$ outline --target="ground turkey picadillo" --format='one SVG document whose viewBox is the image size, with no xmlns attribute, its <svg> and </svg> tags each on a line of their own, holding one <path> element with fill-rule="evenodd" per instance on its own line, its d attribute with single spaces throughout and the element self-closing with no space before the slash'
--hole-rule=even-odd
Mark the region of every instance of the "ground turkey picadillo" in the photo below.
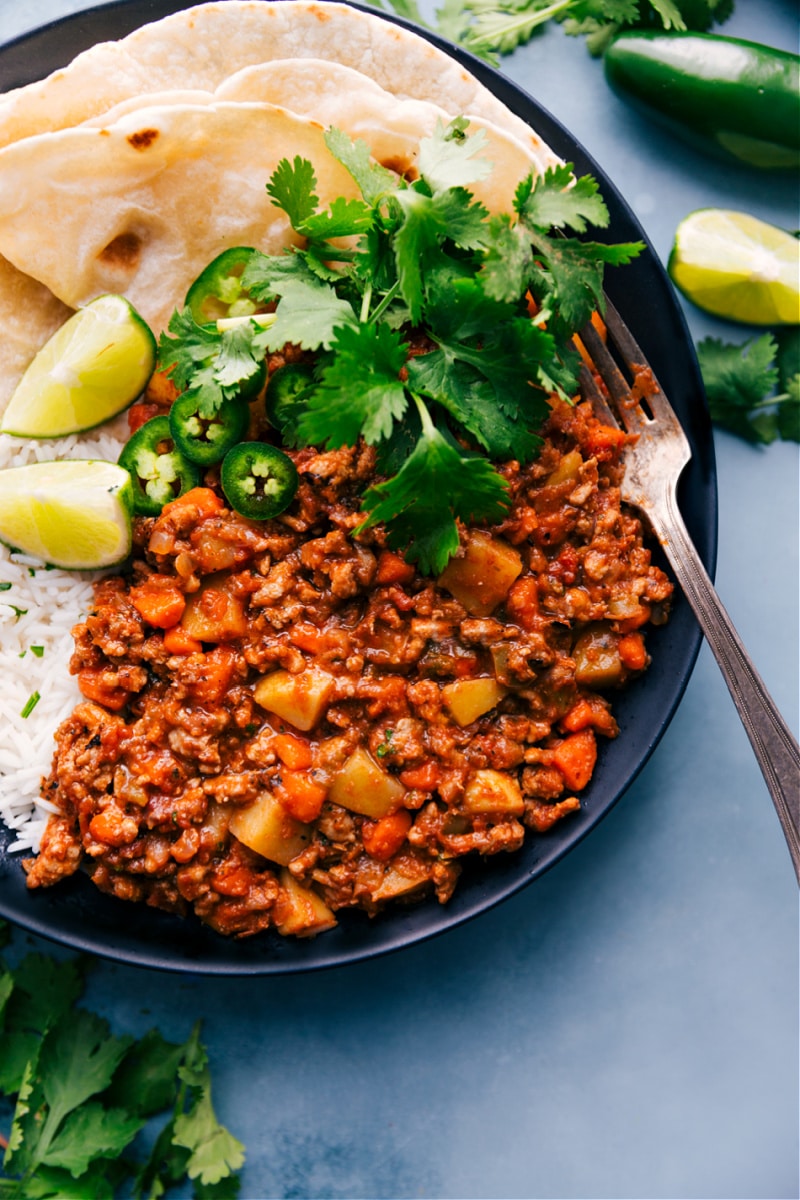
<svg viewBox="0 0 800 1200">
<path fill-rule="evenodd" d="M 37 857 L 26 862 L 29 887 L 47 886 L 82 867 L 104 893 L 199 918 L 223 935 L 248 936 L 273 927 L 283 934 L 314 935 L 334 925 L 338 909 L 359 907 L 372 915 L 389 903 L 452 896 L 463 855 L 512 851 L 577 810 L 595 764 L 598 740 L 618 734 L 608 695 L 648 665 L 643 627 L 665 621 L 672 586 L 644 545 L 640 521 L 619 502 L 620 457 L 625 435 L 598 422 L 585 404 L 554 404 L 541 452 L 531 465 L 504 464 L 511 505 L 506 519 L 496 526 L 461 530 L 460 552 L 437 580 L 425 577 L 388 546 L 381 526 L 353 536 L 363 517 L 360 500 L 376 473 L 370 448 L 291 451 L 301 481 L 295 501 L 278 519 L 250 523 L 226 508 L 214 474 L 153 518 L 136 520 L 131 571 L 96 584 L 93 611 L 76 629 L 72 667 L 85 699 L 57 731 L 54 762 L 42 794 L 56 805 Z"/>
</svg>

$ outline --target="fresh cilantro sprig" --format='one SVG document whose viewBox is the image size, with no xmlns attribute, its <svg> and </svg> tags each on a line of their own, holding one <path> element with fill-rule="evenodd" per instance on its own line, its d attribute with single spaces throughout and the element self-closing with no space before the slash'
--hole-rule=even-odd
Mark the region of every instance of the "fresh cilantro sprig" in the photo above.
<svg viewBox="0 0 800 1200">
<path fill-rule="evenodd" d="M 375 447 L 384 479 L 364 495 L 364 530 L 382 520 L 389 539 L 425 572 L 440 572 L 459 545 L 458 522 L 499 520 L 508 507 L 507 484 L 491 462 L 532 459 L 553 391 L 568 397 L 576 391 L 578 361 L 572 335 L 603 302 L 602 281 L 606 265 L 626 262 L 641 250 L 639 242 L 614 246 L 582 239 L 589 226 L 606 227 L 609 213 L 592 178 L 575 179 L 568 165 L 520 181 L 512 213 L 492 217 L 470 190 L 493 169 L 483 154 L 485 134 L 469 135 L 467 121 L 460 117 L 419 142 L 418 179 L 409 183 L 372 161 L 367 145 L 331 128 L 326 135 L 327 148 L 354 178 L 362 197 L 321 206 L 314 165 L 299 157 L 281 160 L 266 186 L 273 203 L 284 211 L 301 244 L 278 256 L 253 252 L 241 276 L 241 286 L 256 303 L 272 310 L 268 320 L 243 318 L 232 328 L 199 327 L 187 310 L 175 314 L 159 352 L 178 386 L 199 395 L 204 416 L 237 388 L 237 375 L 253 374 L 260 356 L 291 343 L 315 354 L 315 378 L 290 407 L 281 431 L 287 443 L 337 448 L 362 440 Z"/>
<path fill-rule="evenodd" d="M 774 333 L 768 333 L 740 344 L 725 343 L 710 336 L 698 344 L 697 351 L 712 420 L 721 426 L 755 444 L 769 444 L 778 438 L 800 442 L 800 328 L 788 327 Z"/>
<path fill-rule="evenodd" d="M 169 374 L 180 391 L 189 391 L 198 399 L 198 411 L 202 417 L 210 419 L 217 413 L 225 400 L 235 398 L 248 383 L 258 376 L 263 366 L 267 331 L 254 322 L 245 321 L 220 331 L 215 325 L 201 325 L 195 320 L 188 306 L 173 314 L 166 332 L 159 338 L 158 367 Z"/>
<path fill-rule="evenodd" d="M 568 34 L 585 37 L 590 53 L 601 55 L 613 37 L 626 28 L 651 28 L 675 31 L 693 30 L 703 32 L 728 19 L 733 11 L 733 0 L 441 0 L 432 29 L 491 62 L 496 62 L 498 56 L 509 54 L 530 40 L 538 30 L 551 21 L 562 21 Z M 420 24 L 425 24 L 412 0 L 388 0 L 395 12 Z"/>
<path fill-rule="evenodd" d="M 244 1148 L 217 1120 L 213 1109 L 207 1057 L 196 1026 L 185 1045 L 171 1044 L 154 1030 L 139 1038 L 111 1036 L 106 1020 L 75 1005 L 83 988 L 83 963 L 33 954 L 26 957 L 13 971 L 0 963 L 0 1092 L 16 1100 L 0 1178 L 0 1196 L 5 1200 L 67 1200 L 89 1197 L 111 1200 L 122 1190 L 140 1200 L 153 1200 L 187 1178 L 193 1180 L 197 1200 L 215 1196 L 233 1198 L 239 1190 L 235 1172 L 243 1164 Z M 133 1155 L 135 1137 L 150 1120 L 166 1110 L 171 1112 L 149 1155 L 141 1159 Z"/>
</svg>

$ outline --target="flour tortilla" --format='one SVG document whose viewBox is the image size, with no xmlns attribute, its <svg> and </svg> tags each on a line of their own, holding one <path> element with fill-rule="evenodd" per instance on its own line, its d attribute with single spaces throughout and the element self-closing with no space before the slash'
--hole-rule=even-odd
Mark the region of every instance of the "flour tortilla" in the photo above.
<svg viewBox="0 0 800 1200">
<path fill-rule="evenodd" d="M 284 212 L 273 205 L 264 184 L 288 150 L 314 162 L 319 199 L 325 207 L 338 197 L 359 196 L 354 180 L 326 149 L 323 126 L 271 105 L 222 102 L 209 105 L 178 105 L 134 111 L 108 127 L 80 126 L 24 139 L 0 152 L 0 254 L 38 279 L 67 305 L 75 308 L 108 291 L 125 295 L 157 333 L 162 329 L 199 271 L 224 248 L 236 244 L 252 245 L 271 254 L 280 253 L 295 240 Z"/>
<path fill-rule="evenodd" d="M 316 3 L 309 0 L 226 0 L 192 7 L 142 27 L 119 41 L 100 43 L 77 57 L 71 65 L 36 83 L 19 88 L 0 99 L 0 146 L 41 132 L 66 128 L 106 111 L 122 100 L 147 93 L 191 89 L 213 91 L 229 76 L 247 66 L 278 59 L 311 58 L 335 61 L 357 70 L 400 99 L 418 99 L 436 103 L 453 116 L 469 113 L 485 119 L 520 140 L 541 170 L 558 160 L 540 138 L 461 65 L 423 38 L 380 17 L 338 3 Z"/>
<path fill-rule="evenodd" d="M 61 302 L 43 285 L 15 268 L 12 264 L 0 258 L 0 326 L 2 333 L 0 340 L 0 417 L 4 411 L 22 374 L 42 345 L 71 314 L 72 310 Z"/>
<path fill-rule="evenodd" d="M 301 58 L 277 60 L 244 68 L 224 80 L 213 93 L 195 90 L 167 92 L 127 99 L 101 115 L 81 123 L 90 127 L 106 127 L 128 114 L 154 105 L 211 104 L 216 101 L 272 103 L 306 119 L 322 121 L 367 144 L 374 160 L 410 180 L 418 177 L 417 163 L 420 140 L 433 134 L 438 126 L 447 127 L 452 115 L 429 101 L 397 98 L 371 79 L 353 69 L 331 61 Z M 516 187 L 531 170 L 538 173 L 538 165 L 522 143 L 486 119 L 465 113 L 469 136 L 480 134 L 483 140 L 479 155 L 493 165 L 488 179 L 470 185 L 474 195 L 493 213 L 511 211 Z M 287 146 L 286 155 L 295 153 Z"/>
</svg>

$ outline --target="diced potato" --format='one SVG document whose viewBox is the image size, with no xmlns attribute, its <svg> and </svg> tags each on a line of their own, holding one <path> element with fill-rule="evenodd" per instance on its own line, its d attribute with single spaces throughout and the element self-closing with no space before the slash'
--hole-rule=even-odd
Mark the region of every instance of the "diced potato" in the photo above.
<svg viewBox="0 0 800 1200">
<path fill-rule="evenodd" d="M 288 722 L 301 731 L 309 731 L 316 725 L 322 716 L 335 684 L 334 676 L 317 668 L 310 668 L 298 674 L 293 674 L 285 670 L 279 670 L 262 677 L 255 686 L 254 693 L 257 704 Z"/>
<path fill-rule="evenodd" d="M 353 812 L 378 820 L 398 808 L 402 802 L 406 789 L 400 781 L 383 770 L 365 748 L 357 747 L 334 777 L 329 794 L 329 800 Z"/>
<path fill-rule="evenodd" d="M 189 595 L 180 622 L 181 628 L 191 637 L 203 642 L 217 643 L 243 636 L 247 630 L 247 620 L 241 599 L 232 593 L 226 585 L 228 577 L 221 578 L 215 574 L 207 577 L 201 589 Z"/>
<path fill-rule="evenodd" d="M 237 809 L 229 822 L 229 830 L 245 845 L 263 857 L 281 865 L 286 865 L 310 843 L 310 829 L 292 817 L 283 806 L 278 798 L 271 793 L 265 792 L 249 806 Z"/>
<path fill-rule="evenodd" d="M 442 694 L 446 705 L 456 722 L 462 726 L 466 726 L 497 705 L 506 693 L 494 677 L 480 677 L 479 678 L 456 680 L 442 687 Z"/>
<path fill-rule="evenodd" d="M 428 885 L 430 876 L 429 866 L 411 853 L 393 860 L 387 867 L 382 879 L 377 887 L 373 888 L 371 895 L 373 901 L 382 902 L 410 895 Z"/>
<path fill-rule="evenodd" d="M 547 486 L 554 486 L 569 481 L 577 481 L 579 470 L 583 463 L 579 450 L 571 450 L 562 457 L 557 467 L 548 477 L 546 481 Z"/>
<path fill-rule="evenodd" d="M 462 807 L 465 812 L 475 814 L 503 812 L 516 816 L 524 814 L 525 806 L 521 791 L 516 779 L 509 775 L 492 769 L 478 769 L 471 773 L 466 784 Z"/>
<path fill-rule="evenodd" d="M 311 889 L 300 884 L 285 867 L 280 874 L 280 881 L 283 891 L 275 906 L 275 915 L 277 931 L 284 936 L 312 937 L 335 926 L 338 922 L 333 912 L 319 895 Z"/>
<path fill-rule="evenodd" d="M 614 686 L 620 682 L 622 669 L 617 636 L 605 626 L 599 625 L 587 628 L 577 639 L 572 653 L 575 663 L 575 679 L 579 686 L 595 689 L 600 689 Z"/>
<path fill-rule="evenodd" d="M 470 533 L 462 556 L 452 558 L 438 579 L 439 584 L 451 592 L 464 606 L 471 615 L 482 617 L 487 616 L 504 600 L 514 582 L 522 572 L 522 561 L 518 552 L 512 546 L 478 529 Z"/>
</svg>

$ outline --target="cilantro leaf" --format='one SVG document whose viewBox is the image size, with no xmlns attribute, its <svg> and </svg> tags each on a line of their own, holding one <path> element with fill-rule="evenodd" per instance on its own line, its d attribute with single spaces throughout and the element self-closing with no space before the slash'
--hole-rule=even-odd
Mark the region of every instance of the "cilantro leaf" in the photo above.
<svg viewBox="0 0 800 1200">
<path fill-rule="evenodd" d="M 130 1047 L 114 1073 L 110 1086 L 104 1094 L 104 1102 L 111 1106 L 126 1107 L 138 1115 L 149 1117 L 169 1106 L 174 1097 L 175 1077 L 184 1053 L 184 1047 L 166 1041 L 157 1030 L 151 1030 Z"/>
<path fill-rule="evenodd" d="M 800 440 L 800 370 L 791 375 L 792 366 L 799 367 L 797 348 L 778 360 L 778 344 L 771 332 L 737 345 L 709 337 L 698 344 L 697 351 L 712 420 L 732 432 L 755 444 L 769 444 L 778 437 L 788 440 Z M 774 390 L 779 383 L 783 390 L 777 395 Z M 784 345 L 792 347 L 788 339 Z"/>
<path fill-rule="evenodd" d="M 99 1158 L 115 1158 L 126 1148 L 145 1123 L 145 1118 L 132 1115 L 120 1108 L 105 1108 L 100 1102 L 90 1102 L 77 1107 L 67 1116 L 41 1161 L 44 1165 L 66 1169 L 76 1179 L 85 1173 L 93 1161 Z"/>
<path fill-rule="evenodd" d="M 465 522 L 477 519 L 500 520 L 509 505 L 506 483 L 485 458 L 467 455 L 434 424 L 424 404 L 418 399 L 417 404 L 422 424 L 422 434 L 410 456 L 393 478 L 374 485 L 365 494 L 363 507 L 369 514 L 362 529 L 385 521 L 389 546 L 404 549 L 407 560 L 419 563 L 421 571 L 439 574 L 458 548 L 459 538 L 456 517 Z"/>
<path fill-rule="evenodd" d="M 512 301 L 523 295 L 526 289 L 533 258 L 531 242 L 520 224 L 512 224 L 511 219 L 506 213 L 490 218 L 485 236 L 485 252 L 480 270 L 480 276 L 483 288 L 487 296 L 498 301 Z"/>
<path fill-rule="evenodd" d="M 198 1197 L 235 1197 L 239 1181 L 229 1173 L 243 1162 L 243 1147 L 216 1121 L 211 1103 L 210 1074 L 197 1026 L 184 1046 L 172 1046 L 154 1030 L 136 1043 L 129 1037 L 111 1037 L 107 1023 L 95 1014 L 73 1007 L 83 978 L 79 959 L 60 963 L 40 955 L 31 955 L 14 971 L 0 971 L 0 1011 L 5 1035 L 24 1033 L 28 1061 L 10 1087 L 17 1097 L 0 1180 L 0 1197 L 12 1200 L 111 1200 L 132 1176 L 135 1196 L 156 1199 L 167 1187 L 184 1179 L 191 1165 Z M 149 1116 L 172 1105 L 172 1115 L 158 1135 L 150 1158 L 141 1165 L 125 1153 Z M 175 1141 L 179 1118 L 194 1144 L 189 1148 Z"/>
<path fill-rule="evenodd" d="M 339 129 L 332 127 L 325 134 L 325 142 L 332 154 L 348 171 L 358 186 L 366 203 L 371 206 L 378 206 L 384 196 L 398 189 L 400 181 L 393 172 L 373 161 L 369 145 L 362 139 L 352 140 Z"/>
<path fill-rule="evenodd" d="M 258 344 L 271 351 L 280 349 L 288 342 L 310 350 L 329 347 L 334 340 L 336 328 L 354 323 L 355 315 L 349 302 L 339 297 L 333 287 L 322 282 L 288 278 L 275 285 L 279 295 L 275 322 L 257 337 Z"/>
<path fill-rule="evenodd" d="M 575 177 L 571 163 L 550 168 L 534 181 L 531 175 L 519 185 L 515 197 L 515 207 L 522 221 L 528 228 L 545 232 L 553 228 L 568 228 L 580 233 L 586 232 L 587 223 L 606 228 L 609 221 L 608 209 L 600 194 L 597 182 L 590 176 Z"/>
<path fill-rule="evenodd" d="M 539 301 L 548 298 L 548 308 L 553 298 L 558 310 L 559 321 L 569 333 L 577 331 L 590 317 L 593 311 L 604 307 L 603 282 L 605 265 L 625 265 L 642 250 L 642 243 L 620 243 L 612 245 L 569 238 L 534 236 L 534 244 L 540 251 L 545 261 L 544 267 L 533 273 L 534 293 Z"/>
<path fill-rule="evenodd" d="M 346 326 L 336 330 L 336 355 L 322 373 L 320 383 L 310 394 L 305 413 L 299 418 L 297 426 L 300 437 L 310 443 L 322 443 L 330 447 L 353 445 L 361 435 L 371 445 L 389 436 L 394 422 L 402 417 L 407 405 L 405 389 L 398 375 L 405 364 L 408 348 L 398 333 L 387 326 L 361 325 L 355 328 Z"/>
<path fill-rule="evenodd" d="M 542 440 L 533 428 L 510 416 L 497 404 L 495 391 L 491 383 L 464 362 L 447 357 L 442 350 L 412 360 L 409 366 L 409 381 L 414 390 L 439 402 L 490 456 L 497 459 L 517 458 L 529 462 Z"/>
<path fill-rule="evenodd" d="M 563 22 L 567 34 L 585 36 L 591 54 L 602 54 L 612 38 L 621 30 L 627 28 L 650 28 L 680 31 L 687 29 L 706 31 L 727 19 L 733 10 L 733 0 L 460 0 L 448 0 L 437 14 L 437 31 L 491 61 L 496 61 L 496 55 L 510 54 L 521 45 L 527 43 L 541 27 L 553 20 Z M 389 0 L 394 8 L 399 0 Z"/>
<path fill-rule="evenodd" d="M 179 1070 L 179 1076 L 192 1093 L 192 1100 L 186 1111 L 179 1112 L 175 1119 L 173 1141 L 176 1146 L 188 1149 L 189 1155 L 186 1169 L 190 1179 L 199 1179 L 202 1184 L 215 1184 L 235 1170 L 241 1167 L 244 1161 L 244 1147 L 216 1118 L 211 1098 L 211 1084 L 207 1055 L 199 1039 L 199 1028 L 197 1025 L 186 1045 L 184 1064 Z"/>
<path fill-rule="evenodd" d="M 408 307 L 412 322 L 418 322 L 422 313 L 426 277 L 442 267 L 444 257 L 440 249 L 447 238 L 462 249 L 476 248 L 482 241 L 484 220 L 487 214 L 483 206 L 473 200 L 466 189 L 456 188 L 430 195 L 420 183 L 397 193 L 396 201 L 402 215 L 394 236 L 394 249 L 400 293 Z"/>
<path fill-rule="evenodd" d="M 312 163 L 298 155 L 291 163 L 286 157 L 280 161 L 269 179 L 266 189 L 276 207 L 281 208 L 287 215 L 292 226 L 296 229 L 315 213 L 319 205 L 319 199 L 315 192 L 317 184 L 316 175 Z"/>
<path fill-rule="evenodd" d="M 4 1008 L 3 1030 L 0 1036 L 0 1091 L 10 1095 L 18 1090 L 27 1064 L 37 1051 L 43 1034 L 65 1014 L 82 990 L 81 970 L 75 961 L 67 960 L 62 963 L 44 955 L 33 954 L 25 957 L 13 973 L 5 976 L 5 989 L 12 987 Z"/>
<path fill-rule="evenodd" d="M 492 162 L 481 155 L 487 140 L 486 130 L 480 128 L 472 136 L 466 137 L 468 122 L 465 118 L 456 118 L 446 126 L 438 119 L 433 135 L 420 139 L 419 148 L 418 171 L 432 192 L 456 188 L 463 188 L 487 178 L 492 169 Z"/>
<path fill-rule="evenodd" d="M 242 318 L 234 325 L 221 330 L 215 325 L 199 325 L 188 306 L 174 312 L 166 331 L 160 335 L 158 351 L 159 365 L 175 383 L 179 391 L 189 390 L 198 398 L 200 414 L 207 419 L 215 416 L 224 400 L 236 397 L 263 369 L 263 330 L 254 319 Z"/>
</svg>

